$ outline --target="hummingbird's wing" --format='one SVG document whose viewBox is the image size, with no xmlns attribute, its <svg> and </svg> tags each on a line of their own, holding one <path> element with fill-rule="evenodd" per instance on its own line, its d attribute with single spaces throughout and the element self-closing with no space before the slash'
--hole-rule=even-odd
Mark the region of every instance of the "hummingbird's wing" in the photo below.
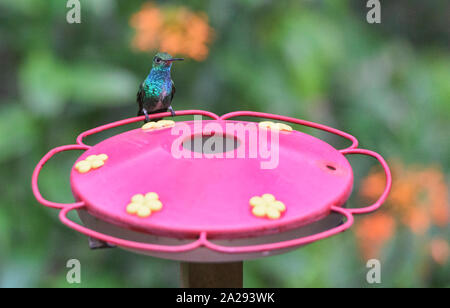
<svg viewBox="0 0 450 308">
<path fill-rule="evenodd" d="M 139 89 L 137 93 L 137 101 L 139 105 L 138 116 L 143 115 L 143 113 L 142 108 L 143 110 L 144 94 L 143 84 L 144 83 L 140 84 Z"/>
<path fill-rule="evenodd" d="M 173 80 L 171 80 L 172 81 L 172 85 L 171 98 L 171 102 L 173 98 L 176 91 L 176 90 Z"/>
</svg>

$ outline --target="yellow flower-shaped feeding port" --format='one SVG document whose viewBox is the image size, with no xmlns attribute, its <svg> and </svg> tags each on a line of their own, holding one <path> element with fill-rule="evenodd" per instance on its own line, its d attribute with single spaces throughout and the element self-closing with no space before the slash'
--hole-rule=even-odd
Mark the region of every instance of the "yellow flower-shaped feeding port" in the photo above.
<svg viewBox="0 0 450 308">
<path fill-rule="evenodd" d="M 90 170 L 97 169 L 103 166 L 108 158 L 109 157 L 105 154 L 101 154 L 97 155 L 92 155 L 88 156 L 85 160 L 80 161 L 75 165 L 75 169 L 76 169 L 81 173 L 86 173 L 90 171 Z"/>
<path fill-rule="evenodd" d="M 151 130 L 164 128 L 173 127 L 175 124 L 175 122 L 171 120 L 160 120 L 156 122 L 149 122 L 145 124 L 142 126 L 142 130 L 146 131 Z"/>
<path fill-rule="evenodd" d="M 249 202 L 250 206 L 251 206 L 253 215 L 260 218 L 279 219 L 282 213 L 286 211 L 286 207 L 283 202 L 279 201 L 271 194 L 263 194 L 265 195 L 252 197 Z"/>
<path fill-rule="evenodd" d="M 277 123 L 269 121 L 263 121 L 258 124 L 259 128 L 275 130 L 280 131 L 284 131 L 289 132 L 293 130 L 292 127 L 284 123 Z"/>
<path fill-rule="evenodd" d="M 137 194 L 132 197 L 130 201 L 131 201 L 127 206 L 126 210 L 128 214 L 132 215 L 136 215 L 142 218 L 147 218 L 154 212 L 160 211 L 162 209 L 163 205 L 159 198 L 158 194 L 154 192 L 151 192 L 144 195 L 142 194 Z"/>
</svg>

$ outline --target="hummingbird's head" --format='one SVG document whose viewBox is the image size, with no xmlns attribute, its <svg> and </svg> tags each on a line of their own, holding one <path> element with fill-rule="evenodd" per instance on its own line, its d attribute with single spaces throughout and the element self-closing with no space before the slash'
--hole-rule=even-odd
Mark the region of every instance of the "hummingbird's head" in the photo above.
<svg viewBox="0 0 450 308">
<path fill-rule="evenodd" d="M 163 52 L 159 52 L 154 56 L 152 64 L 152 68 L 156 68 L 156 69 L 160 68 L 161 69 L 166 68 L 170 68 L 172 64 L 173 61 L 181 61 L 185 59 L 181 58 L 174 58 L 170 55 L 167 53 Z"/>
</svg>

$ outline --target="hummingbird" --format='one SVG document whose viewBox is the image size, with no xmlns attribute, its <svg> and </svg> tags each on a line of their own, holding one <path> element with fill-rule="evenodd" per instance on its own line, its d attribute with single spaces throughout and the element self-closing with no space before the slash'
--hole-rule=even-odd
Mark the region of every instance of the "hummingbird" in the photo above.
<svg viewBox="0 0 450 308">
<path fill-rule="evenodd" d="M 152 61 L 152 69 L 142 84 L 141 84 L 137 93 L 137 101 L 139 105 L 138 116 L 145 115 L 145 123 L 149 122 L 150 120 L 148 115 L 156 113 L 170 111 L 173 117 L 175 113 L 171 105 L 172 100 L 176 91 L 173 80 L 171 78 L 171 69 L 173 61 L 182 61 L 182 58 L 174 58 L 166 52 L 159 52 L 154 57 Z"/>
</svg>

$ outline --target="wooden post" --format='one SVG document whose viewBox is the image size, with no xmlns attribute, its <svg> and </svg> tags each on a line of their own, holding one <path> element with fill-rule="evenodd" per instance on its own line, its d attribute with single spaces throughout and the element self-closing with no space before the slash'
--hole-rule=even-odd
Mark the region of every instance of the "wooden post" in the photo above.
<svg viewBox="0 0 450 308">
<path fill-rule="evenodd" d="M 242 262 L 224 263 L 186 263 L 182 262 L 180 265 L 181 273 L 181 287 L 186 288 L 243 288 L 243 262 Z"/>
</svg>

